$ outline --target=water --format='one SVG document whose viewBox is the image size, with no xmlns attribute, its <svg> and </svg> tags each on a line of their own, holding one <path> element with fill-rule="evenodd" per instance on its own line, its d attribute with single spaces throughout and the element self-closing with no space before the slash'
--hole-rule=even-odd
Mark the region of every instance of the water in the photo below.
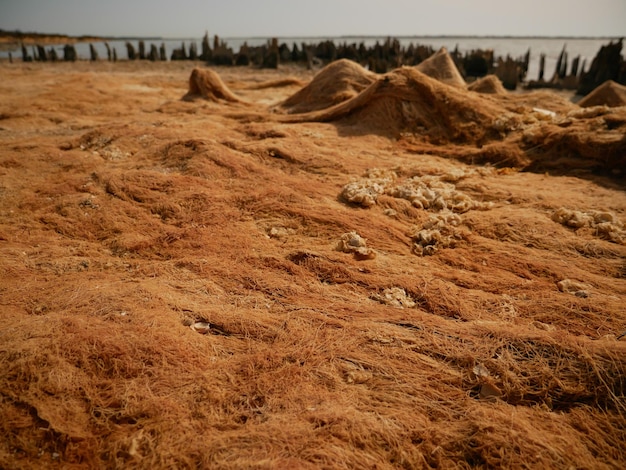
<svg viewBox="0 0 626 470">
<path fill-rule="evenodd" d="M 611 39 L 603 38 L 522 38 L 500 37 L 397 37 L 403 47 L 411 44 L 429 46 L 436 50 L 444 46 L 451 51 L 457 48 L 462 53 L 478 49 L 493 49 L 496 57 L 509 55 L 514 58 L 521 57 L 530 49 L 530 61 L 527 80 L 538 79 L 540 54 L 546 54 L 545 71 L 545 78 L 549 79 L 553 73 L 559 56 L 564 46 L 568 54 L 570 63 L 573 58 L 580 55 L 582 64 L 585 60 L 588 68 L 601 46 L 608 44 Z M 345 42 L 349 44 L 362 42 L 369 48 L 377 42 L 384 42 L 387 37 L 294 37 L 290 38 L 279 38 L 279 43 L 285 43 L 291 48 L 294 43 L 300 47 L 301 43 L 315 44 L 325 40 L 332 40 L 337 44 Z M 173 50 L 180 47 L 184 41 L 187 52 L 191 43 L 195 42 L 200 53 L 202 38 L 177 38 L 175 39 L 144 39 L 147 53 L 150 49 L 150 45 L 155 44 L 158 48 L 164 43 L 168 59 Z M 222 38 L 236 53 L 245 41 L 250 47 L 267 44 L 268 38 Z M 127 59 L 126 40 L 110 40 L 109 46 L 116 49 L 118 59 Z M 77 43 L 75 46 L 79 59 L 86 59 L 90 58 L 89 43 Z M 101 60 L 107 58 L 104 42 L 93 42 Z M 63 54 L 63 44 L 45 47 L 48 51 L 53 46 L 61 58 Z M 21 60 L 21 51 L 17 49 L 12 51 L 14 59 Z M 8 58 L 8 51 L 0 51 L 0 58 Z M 138 39 L 129 40 L 138 51 Z M 29 53 L 32 54 L 32 48 L 28 47 Z"/>
</svg>

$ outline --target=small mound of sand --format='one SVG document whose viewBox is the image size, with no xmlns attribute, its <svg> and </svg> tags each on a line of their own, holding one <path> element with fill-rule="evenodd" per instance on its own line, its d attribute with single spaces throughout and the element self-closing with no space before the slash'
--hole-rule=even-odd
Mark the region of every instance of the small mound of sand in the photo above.
<svg viewBox="0 0 626 470">
<path fill-rule="evenodd" d="M 368 71 L 357 63 L 346 59 L 342 59 L 331 63 L 320 71 L 309 84 L 283 102 L 280 107 L 291 113 L 305 113 L 327 108 L 347 100 L 356 96 L 376 80 L 376 75 Z"/>
<path fill-rule="evenodd" d="M 416 66 L 415 69 L 441 82 L 454 87 L 461 88 L 466 88 L 466 84 L 461 74 L 457 68 L 452 58 L 444 46 L 440 50 Z"/>
<path fill-rule="evenodd" d="M 198 97 L 204 98 L 216 102 L 221 101 L 238 102 L 242 102 L 224 83 L 218 74 L 212 70 L 208 69 L 202 69 L 194 68 L 189 79 L 189 88 L 188 92 L 183 99 L 192 99 Z"/>
<path fill-rule="evenodd" d="M 479 93 L 488 94 L 494 94 L 499 95 L 506 94 L 507 92 L 499 78 L 495 75 L 488 75 L 475 81 L 468 85 L 468 89 Z"/>
<path fill-rule="evenodd" d="M 593 90 L 593 91 L 578 102 L 578 106 L 585 107 L 600 106 L 605 105 L 611 107 L 615 107 L 626 106 L 626 86 L 618 84 L 612 80 L 608 80 Z"/>
</svg>

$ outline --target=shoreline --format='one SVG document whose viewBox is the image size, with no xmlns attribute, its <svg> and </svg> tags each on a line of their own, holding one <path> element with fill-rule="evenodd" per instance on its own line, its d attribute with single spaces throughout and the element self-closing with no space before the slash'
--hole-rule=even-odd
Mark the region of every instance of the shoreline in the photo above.
<svg viewBox="0 0 626 470">
<path fill-rule="evenodd" d="M 145 67 L 146 71 L 163 67 L 169 67 L 173 70 L 191 70 L 198 67 L 216 70 L 220 73 L 229 71 L 246 73 L 255 70 L 261 73 L 271 71 L 253 65 L 241 66 L 234 66 L 214 65 L 202 60 L 169 61 L 158 61 L 119 59 L 115 62 L 102 59 L 95 61 L 80 58 L 73 62 L 68 62 L 61 60 L 53 62 L 23 62 L 20 58 L 14 57 L 11 63 L 8 58 L 0 57 L 0 66 L 19 66 L 31 69 L 35 67 L 47 68 L 56 66 L 65 67 L 75 67 L 77 72 L 112 70 L 116 68 L 135 71 L 139 68 Z M 527 82 L 520 82 L 520 86 L 515 90 L 509 90 L 510 93 L 519 94 L 541 91 L 550 92 L 567 99 L 574 104 L 583 96 L 576 94 L 576 90 L 546 87 L 537 89 L 526 88 Z M 311 76 L 320 71 L 324 66 L 315 67 L 310 70 L 303 64 L 286 63 L 280 64 L 276 72 L 282 74 L 290 74 Z M 470 84 L 477 79 L 466 82 Z"/>
<path fill-rule="evenodd" d="M 31 33 L 23 33 L 2 31 L 0 34 L 0 50 L 8 51 L 19 48 L 21 44 L 28 46 L 44 45 L 46 46 L 62 44 L 75 44 L 81 42 L 98 42 L 110 40 L 112 39 L 98 36 L 74 36 L 59 34 Z"/>
</svg>

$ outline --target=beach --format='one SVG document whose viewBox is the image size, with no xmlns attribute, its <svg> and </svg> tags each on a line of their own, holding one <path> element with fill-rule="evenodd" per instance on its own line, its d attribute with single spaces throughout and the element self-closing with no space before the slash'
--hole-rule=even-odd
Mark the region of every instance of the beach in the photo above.
<svg viewBox="0 0 626 470">
<path fill-rule="evenodd" d="M 207 67 L 201 62 L 100 61 L 12 63 L 0 61 L 0 294 L 2 324 L 0 346 L 0 468 L 621 468 L 626 460 L 625 434 L 626 306 L 626 107 L 578 107 L 567 95 L 543 90 L 508 92 L 493 78 L 469 86 L 449 69 L 405 67 L 378 75 L 346 60 L 309 70 L 294 64 L 266 70 L 253 67 Z"/>
</svg>

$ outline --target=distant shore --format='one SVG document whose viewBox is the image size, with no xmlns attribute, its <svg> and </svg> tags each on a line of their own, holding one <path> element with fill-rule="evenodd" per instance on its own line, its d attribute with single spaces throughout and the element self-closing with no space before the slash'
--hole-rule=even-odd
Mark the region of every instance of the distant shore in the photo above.
<svg viewBox="0 0 626 470">
<path fill-rule="evenodd" d="M 28 45 L 52 45 L 62 43 L 72 44 L 80 42 L 96 42 L 108 40 L 108 38 L 93 36 L 73 36 L 58 34 L 53 34 L 13 31 L 6 31 L 0 30 L 0 50 L 7 50 L 14 49 L 21 44 Z"/>
</svg>

